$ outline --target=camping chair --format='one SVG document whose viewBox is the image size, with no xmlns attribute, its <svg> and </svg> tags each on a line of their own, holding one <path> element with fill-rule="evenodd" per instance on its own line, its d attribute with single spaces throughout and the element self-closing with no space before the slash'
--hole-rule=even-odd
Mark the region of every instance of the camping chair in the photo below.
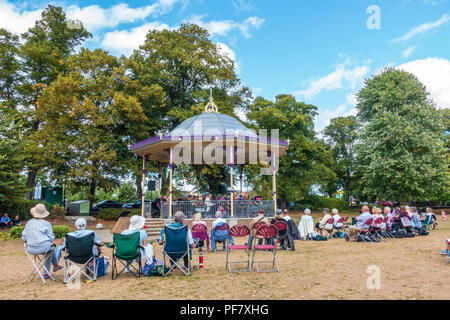
<svg viewBox="0 0 450 320">
<path fill-rule="evenodd" d="M 326 221 L 325 226 L 329 224 L 333 225 L 331 226 L 333 227 L 329 230 L 324 228 L 325 231 L 327 231 L 327 235 L 330 239 L 331 238 L 333 237 L 334 225 L 334 220 L 335 219 L 331 218 Z"/>
<path fill-rule="evenodd" d="M 228 239 L 227 241 L 227 249 L 226 264 L 226 268 L 228 268 L 229 272 L 251 272 L 250 253 L 250 245 L 231 245 Z M 249 237 L 250 233 L 250 230 L 247 226 L 243 225 L 235 225 L 229 230 L 229 235 L 235 238 Z M 247 261 L 230 261 L 230 258 L 229 258 L 231 251 L 241 251 L 244 250 L 247 255 Z M 247 263 L 248 268 L 244 270 L 232 270 L 231 264 L 236 264 L 239 263 Z"/>
<path fill-rule="evenodd" d="M 342 230 L 345 230 L 345 224 L 344 226 L 345 220 L 345 219 L 341 217 L 336 223 L 336 225 L 339 224 L 341 224 L 341 227 L 338 227 L 334 226 L 334 228 L 336 232 L 332 233 L 332 237 L 335 238 L 339 238 L 338 232 Z"/>
<path fill-rule="evenodd" d="M 287 250 L 289 246 L 290 239 L 290 236 L 288 232 L 288 225 L 283 221 L 276 221 L 276 222 L 272 224 L 277 228 L 278 232 L 278 234 L 276 238 L 274 238 L 275 242 L 275 244 L 276 246 L 279 241 L 280 243 L 280 249 L 283 249 Z M 284 248 L 281 248 L 281 240 L 284 240 Z M 280 235 L 280 231 L 285 231 L 283 235 Z"/>
<path fill-rule="evenodd" d="M 113 240 L 114 244 L 110 247 L 113 249 L 112 260 L 112 280 L 117 279 L 124 270 L 127 269 L 137 278 L 140 278 L 141 272 L 141 253 L 140 251 L 141 247 L 139 243 L 140 237 L 140 232 L 134 232 L 128 235 L 118 234 L 113 234 Z M 123 269 L 119 272 L 117 270 L 117 260 L 123 265 Z M 137 269 L 132 263 L 135 259 L 139 267 Z"/>
<path fill-rule="evenodd" d="M 206 253 L 208 252 L 210 243 L 208 233 L 207 228 L 205 225 L 201 224 L 197 224 L 193 226 L 192 231 L 192 236 L 194 240 L 203 241 L 207 240 L 206 241 Z"/>
<path fill-rule="evenodd" d="M 50 247 L 45 253 L 41 254 L 32 254 L 28 253 L 28 246 L 26 242 L 24 242 L 24 248 L 25 252 L 33 266 L 34 267 L 32 271 L 28 276 L 22 283 L 26 283 L 27 280 L 31 278 L 30 282 L 32 282 L 37 275 L 39 275 L 43 283 L 46 284 L 43 274 L 48 274 L 53 281 L 55 281 L 54 277 L 50 274 L 50 270 L 46 270 L 45 263 L 47 259 L 50 259 L 50 254 L 54 251 L 56 246 L 53 243 Z"/>
<path fill-rule="evenodd" d="M 371 230 L 371 234 L 373 234 L 376 238 L 377 236 L 380 240 L 384 240 L 384 239 L 382 235 L 381 225 L 383 221 L 383 218 L 379 217 L 380 218 L 375 219 L 372 224 Z"/>
<path fill-rule="evenodd" d="M 66 234 L 65 239 L 65 247 L 66 255 L 64 258 L 64 283 L 69 283 L 79 274 L 84 274 L 89 279 L 96 282 L 97 274 L 97 267 L 96 260 L 99 256 L 93 254 L 93 249 L 94 245 L 100 246 L 94 242 L 94 233 L 92 233 L 80 238 Z M 92 277 L 86 271 L 85 273 L 84 268 L 89 268 L 92 274 Z M 74 273 L 70 275 L 70 271 L 72 268 L 76 268 Z M 88 267 L 90 262 L 93 262 L 93 269 Z M 81 264 L 81 267 L 77 266 Z"/>
<path fill-rule="evenodd" d="M 226 251 L 226 245 L 229 238 L 229 225 L 226 223 L 224 223 L 213 229 L 216 231 L 223 231 L 223 232 L 218 235 L 217 232 L 215 232 L 215 240 L 214 238 L 215 243 L 214 246 L 216 249 L 217 251 L 217 243 L 219 243 L 223 245 Z"/>
<path fill-rule="evenodd" d="M 272 244 L 260 245 L 256 244 L 257 239 L 270 239 L 278 236 L 278 229 L 273 225 L 264 224 L 256 230 L 256 234 L 254 238 L 253 250 L 253 254 L 251 267 L 253 270 L 253 264 L 255 264 L 257 272 L 279 272 L 278 264 L 276 258 L 276 250 L 277 246 Z M 256 251 L 265 251 L 267 250 L 272 251 L 273 255 L 273 260 L 267 261 L 256 261 Z M 258 264 L 262 264 L 265 263 L 272 263 L 272 269 L 268 270 L 260 271 Z"/>
<path fill-rule="evenodd" d="M 358 234 L 357 239 L 359 238 L 363 240 L 363 242 L 372 242 L 372 240 L 366 240 L 371 238 L 368 237 L 368 235 L 372 230 L 373 219 L 371 218 L 367 220 L 366 221 L 361 229 L 358 230 Z"/>
<path fill-rule="evenodd" d="M 189 249 L 188 232 L 188 226 L 184 226 L 179 228 L 171 228 L 167 226 L 164 227 L 164 238 L 163 261 L 163 265 L 166 266 L 166 256 L 171 263 L 171 267 L 166 270 L 164 267 L 163 275 L 164 277 L 176 268 L 180 269 L 186 276 L 190 276 L 191 269 L 190 262 L 190 258 L 188 255 L 190 251 Z M 183 261 L 186 256 L 187 258 L 187 266 L 185 266 Z"/>
<path fill-rule="evenodd" d="M 426 230 L 433 230 L 435 229 L 435 225 L 433 219 L 433 215 L 431 214 L 426 214 L 426 216 L 424 220 L 422 221 L 422 225 L 426 227 Z"/>
</svg>

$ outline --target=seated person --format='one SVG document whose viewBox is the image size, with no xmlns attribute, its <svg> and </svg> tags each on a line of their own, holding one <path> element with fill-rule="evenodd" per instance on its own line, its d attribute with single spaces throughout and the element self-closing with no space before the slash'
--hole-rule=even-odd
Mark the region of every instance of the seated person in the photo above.
<svg viewBox="0 0 450 320">
<path fill-rule="evenodd" d="M 338 230 L 342 229 L 343 225 L 343 223 L 338 221 L 341 219 L 341 215 L 340 217 L 338 209 L 334 208 L 332 209 L 332 213 L 334 221 L 334 228 Z"/>
<path fill-rule="evenodd" d="M 92 230 L 86 230 L 87 222 L 84 218 L 80 218 L 75 221 L 75 227 L 76 231 L 68 233 L 69 236 L 72 236 L 77 238 L 81 238 L 85 236 L 90 234 L 94 234 L 94 243 L 97 245 L 94 245 L 93 250 L 93 254 L 99 256 L 100 256 L 101 252 L 100 248 L 99 246 L 103 245 L 102 241 L 101 240 L 96 233 Z M 61 256 L 61 251 L 65 249 L 66 245 L 66 239 L 64 238 L 63 244 L 57 248 L 56 253 L 56 255 L 58 259 L 59 260 Z M 93 263 L 92 261 L 91 264 Z"/>
<path fill-rule="evenodd" d="M 407 206 L 402 205 L 400 208 L 400 212 L 398 218 L 397 222 L 396 220 L 397 228 L 401 228 L 405 229 L 407 232 L 411 232 L 411 228 L 412 226 L 411 222 L 412 212 L 410 218 L 410 208 Z"/>
<path fill-rule="evenodd" d="M 179 211 L 174 214 L 174 222 L 173 222 L 167 226 L 170 228 L 180 228 L 184 226 L 184 221 L 186 218 L 183 212 Z M 192 236 L 191 230 L 188 227 L 188 243 L 190 248 L 194 248 L 195 246 Z M 163 245 L 165 240 L 164 237 L 164 228 L 162 228 L 160 232 L 160 240 L 159 245 Z M 186 268 L 188 267 L 189 263 L 188 259 L 189 259 L 188 255 L 185 255 L 183 259 L 184 260 L 184 264 Z"/>
<path fill-rule="evenodd" d="M 252 247 L 252 242 L 257 230 L 252 227 L 258 222 L 260 222 L 260 221 L 265 223 L 268 224 L 268 220 L 265 216 L 265 212 L 263 209 L 259 209 L 258 211 L 258 215 L 252 219 L 252 220 L 249 227 L 250 227 L 251 233 L 248 237 L 248 246 L 251 247 Z M 263 243 L 263 239 L 258 239 L 258 245 L 260 245 Z"/>
<path fill-rule="evenodd" d="M 345 237 L 347 241 L 351 240 L 356 239 L 359 233 L 359 230 L 362 230 L 367 229 L 365 223 L 367 220 L 372 218 L 370 211 L 368 206 L 363 206 L 361 210 L 361 214 L 356 218 L 357 221 L 355 225 L 349 226 L 347 233 L 346 232 Z"/>
<path fill-rule="evenodd" d="M 13 225 L 12 224 L 11 220 L 7 213 L 4 213 L 0 220 L 0 227 L 2 228 L 6 227 L 9 228 Z"/>
<path fill-rule="evenodd" d="M 449 252 L 450 250 L 450 239 L 447 239 L 446 242 L 446 249 L 443 249 L 445 250 L 439 252 L 439 254 L 444 255 L 450 256 Z"/>
<path fill-rule="evenodd" d="M 274 217 L 271 221 L 271 224 L 273 224 L 279 221 L 285 222 L 282 215 L 282 211 L 281 209 L 277 209 L 276 212 L 275 219 Z M 285 230 L 280 230 L 278 234 L 281 236 L 282 236 L 286 235 L 287 229 Z M 284 247 L 284 243 L 285 241 L 286 240 L 282 239 L 280 241 L 280 246 L 283 247 Z"/>
<path fill-rule="evenodd" d="M 301 240 L 305 240 L 309 238 L 311 239 L 312 235 L 314 232 L 314 219 L 310 216 L 311 212 L 308 208 L 304 210 L 304 215 L 302 216 L 298 226 L 299 235 Z"/>
<path fill-rule="evenodd" d="M 12 226 L 21 226 L 22 224 L 19 216 L 15 216 L 14 220 L 12 222 Z"/>
<path fill-rule="evenodd" d="M 146 241 L 147 233 L 144 229 L 145 223 L 145 218 L 141 216 L 135 215 L 130 218 L 130 224 L 128 230 L 124 230 L 121 234 L 125 235 L 129 235 L 133 233 L 139 232 L 140 237 L 139 241 L 141 248 L 141 267 L 143 268 L 147 265 L 151 265 L 153 262 L 154 253 L 152 244 Z M 124 271 L 129 273 L 129 267 Z M 129 261 L 128 264 L 132 264 Z"/>
<path fill-rule="evenodd" d="M 212 229 L 210 233 L 211 248 L 215 253 L 216 249 L 216 242 L 222 242 L 223 246 L 223 250 L 226 250 L 226 239 L 228 238 L 230 242 L 231 245 L 234 245 L 234 241 L 232 236 L 228 234 L 229 230 L 217 230 L 215 229 L 225 224 L 227 224 L 226 220 L 222 218 L 222 212 L 218 211 L 217 211 L 215 217 L 216 215 L 216 218 L 212 225 Z"/>
<path fill-rule="evenodd" d="M 289 212 L 287 209 L 284 209 L 283 212 L 283 219 L 285 220 L 288 225 L 288 231 L 291 235 L 292 239 L 294 240 L 299 238 L 297 225 L 296 227 L 294 220 L 290 217 Z"/>
<path fill-rule="evenodd" d="M 22 238 L 28 245 L 27 249 L 28 253 L 34 255 L 43 254 L 47 252 L 48 256 L 45 262 L 44 279 L 50 279 L 50 264 L 54 265 L 53 271 L 56 272 L 64 267 L 58 264 L 58 258 L 55 251 L 52 247 L 52 243 L 55 239 L 52 229 L 52 225 L 43 219 L 49 216 L 49 214 L 44 204 L 39 204 L 29 210 L 33 218 L 28 221 L 22 233 Z"/>
<path fill-rule="evenodd" d="M 428 232 L 426 232 L 425 227 L 426 226 L 423 226 L 419 213 L 416 210 L 413 211 L 412 221 L 414 225 L 414 229 L 415 229 L 418 231 L 419 235 L 428 235 Z"/>
<path fill-rule="evenodd" d="M 192 226 L 199 224 L 206 226 L 207 226 L 206 221 L 205 222 L 202 218 L 202 214 L 200 213 L 195 213 L 193 219 Z M 200 252 L 202 251 L 202 247 L 204 247 L 204 240 L 200 240 L 196 246 L 197 247 L 198 247 Z M 197 238 L 196 241 L 198 240 Z"/>
<path fill-rule="evenodd" d="M 329 214 L 329 210 L 328 208 L 324 208 L 323 211 L 323 216 L 321 220 L 318 223 L 317 222 L 315 227 L 322 237 L 323 235 L 323 230 L 332 231 L 333 229 L 333 224 L 328 224 L 327 221 L 333 217 Z"/>
</svg>

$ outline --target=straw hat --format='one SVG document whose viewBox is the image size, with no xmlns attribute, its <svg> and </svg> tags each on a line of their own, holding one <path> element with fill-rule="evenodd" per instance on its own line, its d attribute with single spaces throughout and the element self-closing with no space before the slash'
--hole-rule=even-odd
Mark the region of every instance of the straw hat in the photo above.
<svg viewBox="0 0 450 320">
<path fill-rule="evenodd" d="M 41 219 L 45 218 L 49 216 L 49 212 L 46 209 L 45 205 L 43 204 L 37 204 L 36 206 L 30 209 L 30 211 L 31 215 L 35 218 Z"/>
<path fill-rule="evenodd" d="M 140 230 L 144 227 L 145 223 L 145 218 L 141 216 L 135 215 L 130 218 L 130 224 L 128 230 L 136 230 L 134 231 Z"/>
</svg>

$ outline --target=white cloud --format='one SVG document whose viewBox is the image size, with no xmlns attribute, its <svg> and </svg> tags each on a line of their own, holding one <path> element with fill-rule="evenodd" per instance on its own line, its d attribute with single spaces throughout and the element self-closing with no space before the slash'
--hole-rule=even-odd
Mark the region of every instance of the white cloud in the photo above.
<svg viewBox="0 0 450 320">
<path fill-rule="evenodd" d="M 339 117 L 345 117 L 349 116 L 356 115 L 357 111 L 355 107 L 348 104 L 349 103 L 345 103 L 332 110 L 328 109 L 327 109 L 321 112 L 319 110 L 319 115 L 315 120 L 315 128 L 316 132 L 320 132 L 326 128 L 330 123 L 331 119 Z"/>
<path fill-rule="evenodd" d="M 410 47 L 403 51 L 402 56 L 406 58 L 410 57 L 412 53 L 413 53 L 416 48 L 417 47 L 414 46 Z"/>
<path fill-rule="evenodd" d="M 213 36 L 225 36 L 233 30 L 240 30 L 245 38 L 251 38 L 251 30 L 255 30 L 261 28 L 266 20 L 258 17 L 250 17 L 240 23 L 233 20 L 218 20 L 204 21 L 204 16 L 200 15 L 194 15 L 185 22 L 194 23 L 206 29 Z"/>
<path fill-rule="evenodd" d="M 114 31 L 106 33 L 101 44 L 102 48 L 108 49 L 116 53 L 127 55 L 131 54 L 134 49 L 138 49 L 140 45 L 144 44 L 147 33 L 151 30 L 156 30 L 171 29 L 168 25 L 163 23 L 157 22 L 151 22 L 129 30 Z"/>
<path fill-rule="evenodd" d="M 436 21 L 426 23 L 416 27 L 412 29 L 404 35 L 401 37 L 391 40 L 394 42 L 400 42 L 408 40 L 418 35 L 426 33 L 428 31 L 438 28 L 443 25 L 450 21 L 450 16 L 446 14 L 444 14 L 441 18 Z"/>
<path fill-rule="evenodd" d="M 4 28 L 8 30 L 13 33 L 22 33 L 26 31 L 30 28 L 34 26 L 35 21 L 39 19 L 42 11 L 42 9 L 34 10 L 35 11 L 20 10 L 13 4 L 6 1 L 0 0 L 0 28 Z"/>
<path fill-rule="evenodd" d="M 333 72 L 323 77 L 309 81 L 309 85 L 308 88 L 294 92 L 295 97 L 300 95 L 306 98 L 311 98 L 319 94 L 320 92 L 346 88 L 350 88 L 353 89 L 359 84 L 363 81 L 364 77 L 369 73 L 370 67 L 367 65 L 357 66 L 353 68 L 349 67 L 349 61 L 345 61 L 344 63 L 338 64 Z"/>
<path fill-rule="evenodd" d="M 131 8 L 127 5 L 129 4 L 121 3 L 108 8 L 102 8 L 97 5 L 93 5 L 81 8 L 75 5 L 69 6 L 67 9 L 67 16 L 71 19 L 80 20 L 88 30 L 93 31 L 104 28 L 113 28 L 123 23 L 131 23 L 142 20 L 152 15 L 161 15 L 166 13 L 172 9 L 174 4 L 180 0 L 159 0 L 152 4 L 143 7 Z"/>
<path fill-rule="evenodd" d="M 411 61 L 396 67 L 399 69 L 413 73 L 426 87 L 432 98 L 439 108 L 450 108 L 450 61 L 442 58 L 427 58 L 427 59 Z"/>
</svg>

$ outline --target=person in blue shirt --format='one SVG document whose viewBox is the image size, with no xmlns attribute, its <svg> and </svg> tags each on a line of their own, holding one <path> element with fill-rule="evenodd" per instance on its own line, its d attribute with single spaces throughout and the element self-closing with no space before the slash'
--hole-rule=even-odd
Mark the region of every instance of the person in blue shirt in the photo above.
<svg viewBox="0 0 450 320">
<path fill-rule="evenodd" d="M 0 220 L 0 225 L 2 229 L 5 227 L 10 228 L 11 226 L 11 220 L 7 213 L 4 213 Z"/>
</svg>

